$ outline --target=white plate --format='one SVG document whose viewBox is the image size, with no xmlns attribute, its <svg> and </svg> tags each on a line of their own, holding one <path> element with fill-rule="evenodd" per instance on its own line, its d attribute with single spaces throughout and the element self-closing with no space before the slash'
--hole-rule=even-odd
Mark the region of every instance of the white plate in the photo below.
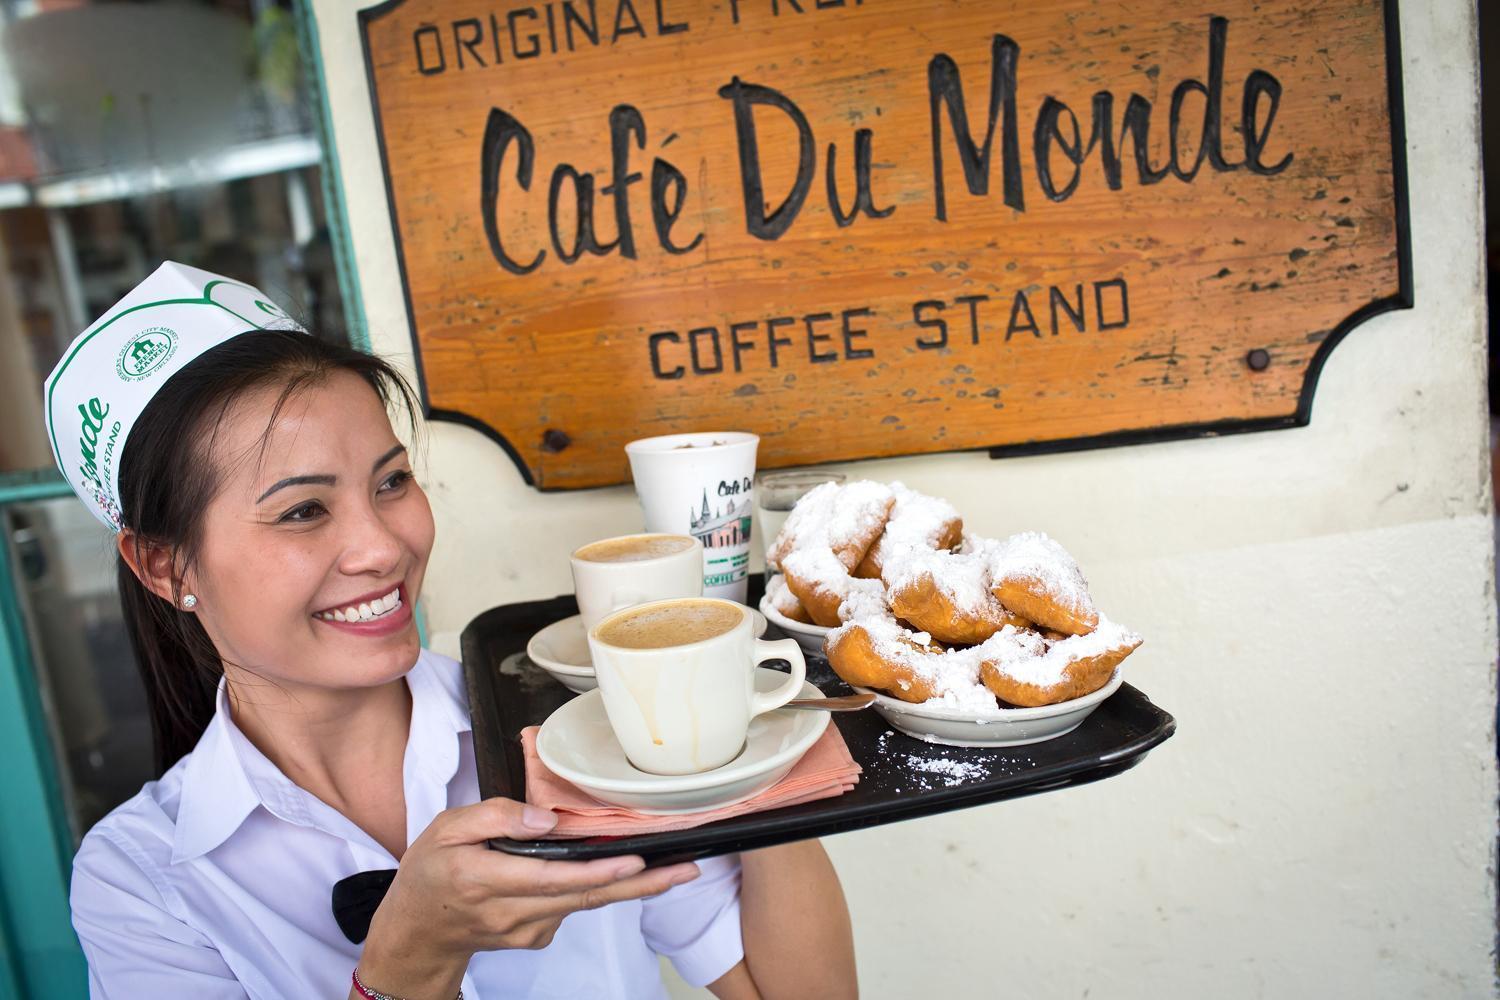
<svg viewBox="0 0 1500 1000">
<path fill-rule="evenodd" d="M 574 615 L 548 625 L 527 641 L 527 657 L 569 689 L 577 693 L 593 690 L 597 687 L 585 630 L 580 615 Z M 747 609 L 755 618 L 755 636 L 763 635 L 768 626 L 765 616 L 752 609 Z"/>
<path fill-rule="evenodd" d="M 781 614 L 771 603 L 768 597 L 763 597 L 759 603 L 760 612 L 786 634 L 797 641 L 804 651 L 822 656 L 825 638 L 834 629 L 827 627 L 794 621 Z"/>
<path fill-rule="evenodd" d="M 662 776 L 640 771 L 630 764 L 610 728 L 600 694 L 594 690 L 571 700 L 551 714 L 537 733 L 536 747 L 541 759 L 551 771 L 602 802 L 623 806 L 642 813 L 663 815 L 702 811 L 745 801 L 775 784 L 789 771 L 822 734 L 828 724 L 829 712 L 779 709 L 760 715 L 751 721 L 745 750 L 733 761 L 716 769 L 692 775 Z M 756 686 L 762 692 L 771 691 L 786 681 L 786 673 L 757 667 Z M 806 682 L 799 698 L 822 698 L 822 691 Z"/>
<path fill-rule="evenodd" d="M 1040 707 L 996 709 L 992 712 L 975 714 L 905 702 L 877 692 L 873 709 L 897 730 L 930 743 L 970 747 L 999 747 L 1031 744 L 1062 736 L 1077 728 L 1094 709 L 1117 690 L 1123 681 L 1117 669 L 1107 684 L 1098 690 L 1077 699 Z M 862 692 L 870 689 L 855 687 Z"/>
</svg>

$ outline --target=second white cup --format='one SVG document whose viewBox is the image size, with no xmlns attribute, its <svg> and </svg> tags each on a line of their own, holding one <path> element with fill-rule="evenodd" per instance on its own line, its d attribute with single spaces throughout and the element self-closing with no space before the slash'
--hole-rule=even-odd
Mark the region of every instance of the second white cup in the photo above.
<svg viewBox="0 0 1500 1000">
<path fill-rule="evenodd" d="M 650 533 L 614 537 L 590 543 L 574 551 L 570 558 L 577 599 L 584 629 L 589 629 L 613 612 L 639 604 L 670 598 L 697 597 L 703 593 L 702 545 L 689 535 Z"/>
</svg>

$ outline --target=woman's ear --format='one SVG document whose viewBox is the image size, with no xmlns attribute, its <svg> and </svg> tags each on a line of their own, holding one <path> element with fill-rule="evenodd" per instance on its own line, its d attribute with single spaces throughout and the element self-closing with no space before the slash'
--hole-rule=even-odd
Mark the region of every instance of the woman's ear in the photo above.
<svg viewBox="0 0 1500 1000">
<path fill-rule="evenodd" d="M 174 559 L 168 547 L 146 541 L 133 531 L 125 530 L 118 535 L 117 544 L 121 556 L 135 575 L 147 589 L 170 604 L 176 606 L 179 587 L 173 572 Z"/>
</svg>

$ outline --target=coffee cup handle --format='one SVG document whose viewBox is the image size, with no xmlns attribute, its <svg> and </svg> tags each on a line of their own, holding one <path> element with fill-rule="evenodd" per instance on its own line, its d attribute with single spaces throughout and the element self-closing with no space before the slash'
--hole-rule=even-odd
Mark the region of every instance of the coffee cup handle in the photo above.
<svg viewBox="0 0 1500 1000">
<path fill-rule="evenodd" d="M 806 675 L 806 665 L 802 650 L 796 639 L 769 640 L 754 639 L 755 662 L 757 666 L 764 661 L 774 659 L 786 659 L 791 665 L 790 675 L 786 682 L 770 692 L 756 692 L 751 697 L 751 717 L 776 709 L 801 694 Z"/>
</svg>

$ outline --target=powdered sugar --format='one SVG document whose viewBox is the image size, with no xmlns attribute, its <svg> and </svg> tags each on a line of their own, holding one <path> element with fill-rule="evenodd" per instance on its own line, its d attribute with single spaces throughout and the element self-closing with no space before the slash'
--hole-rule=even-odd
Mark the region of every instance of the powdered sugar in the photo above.
<svg viewBox="0 0 1500 1000">
<path fill-rule="evenodd" d="M 948 758 L 929 758 L 906 755 L 906 765 L 914 771 L 935 776 L 944 786 L 953 787 L 978 778 L 987 777 L 989 773 L 988 769 L 973 761 L 961 761 Z"/>
<path fill-rule="evenodd" d="M 841 619 L 847 620 L 851 613 L 844 609 L 853 596 L 861 608 L 885 607 L 884 589 L 879 580 L 855 579 L 829 547 L 818 545 L 804 547 L 800 546 L 781 559 L 784 571 L 839 599 L 841 606 L 839 612 Z"/>
<path fill-rule="evenodd" d="M 896 663 L 928 683 L 938 693 L 922 704 L 965 713 L 988 713 L 997 709 L 996 697 L 980 681 L 980 666 L 988 659 L 994 659 L 1003 654 L 1010 658 L 1020 658 L 1028 653 L 1042 653 L 1044 640 L 1038 635 L 1007 626 L 983 643 L 970 647 L 945 650 L 930 644 L 930 636 L 908 630 L 887 614 L 854 617 L 829 636 L 829 641 L 834 642 L 847 630 L 857 626 L 865 630 L 875 654 L 888 662 Z"/>
<path fill-rule="evenodd" d="M 796 613 L 800 607 L 800 603 L 787 587 L 784 577 L 778 574 L 772 576 L 767 580 L 765 593 L 772 607 L 784 616 L 789 617 Z"/>
<path fill-rule="evenodd" d="M 1017 750 L 984 750 L 944 746 L 914 753 L 906 749 L 911 744 L 890 729 L 884 731 L 876 741 L 875 752 L 887 765 L 868 775 L 871 781 L 886 780 L 892 784 L 892 792 L 929 790 L 935 787 L 954 787 L 964 784 L 1023 773 L 1037 767 L 1034 758 Z"/>
<path fill-rule="evenodd" d="M 993 543 L 987 543 L 982 547 L 958 554 L 926 547 L 907 546 L 895 551 L 887 549 L 882 571 L 884 581 L 891 590 L 903 590 L 918 585 L 924 577 L 930 578 L 937 589 L 944 594 L 959 612 L 988 619 L 1004 613 L 991 591 L 990 553 Z"/>
<path fill-rule="evenodd" d="M 969 682 L 966 676 L 962 678 L 950 671 L 946 689 L 940 694 L 921 703 L 925 707 L 942 709 L 965 714 L 983 714 L 996 712 L 997 700 L 994 694 L 977 681 L 977 664 L 975 667 L 976 677 L 973 682 Z"/>
<path fill-rule="evenodd" d="M 871 542 L 884 526 L 894 499 L 891 486 L 862 479 L 846 485 L 830 482 L 816 487 L 799 500 L 784 524 L 772 547 L 777 562 L 784 565 L 791 552 L 826 548 L 843 556 L 852 548 Z M 854 567 L 842 560 L 844 573 Z"/>
<path fill-rule="evenodd" d="M 1087 617 L 1097 613 L 1085 579 L 1076 561 L 1059 543 L 1040 532 L 1026 532 L 1014 535 L 1001 542 L 988 546 L 991 578 L 997 584 L 1009 581 L 1036 581 L 1060 605 L 1078 615 Z"/>
<path fill-rule="evenodd" d="M 847 569 L 827 545 L 800 545 L 781 559 L 782 570 L 786 573 L 835 593 L 842 594 L 846 588 L 844 584 L 849 575 Z"/>
<path fill-rule="evenodd" d="M 995 669 L 1019 682 L 1044 687 L 1060 683 L 1069 664 L 1082 659 L 1094 657 L 1127 646 L 1136 646 L 1142 641 L 1139 635 L 1101 615 L 1097 627 L 1090 634 L 1072 636 L 1056 641 L 1044 641 L 1045 650 L 1039 654 L 1001 646 L 989 661 Z"/>
<path fill-rule="evenodd" d="M 900 482 L 892 482 L 889 487 L 896 498 L 885 531 L 875 545 L 876 557 L 883 568 L 886 560 L 912 549 L 931 550 L 940 546 L 950 525 L 962 523 L 957 510 L 947 501 L 926 495 L 910 489 Z"/>
<path fill-rule="evenodd" d="M 841 619 L 846 620 L 888 617 L 890 613 L 886 592 L 880 581 L 874 580 L 851 579 L 848 587 L 843 595 L 843 603 L 840 609 Z"/>
<path fill-rule="evenodd" d="M 930 645 L 926 633 L 914 633 L 887 616 L 855 616 L 829 636 L 831 642 L 845 630 L 858 626 L 864 629 L 876 654 L 886 661 L 896 663 L 930 684 L 937 694 L 920 704 L 967 714 L 988 714 L 997 710 L 997 698 L 980 680 L 980 666 L 986 663 L 1019 682 L 1045 688 L 1063 683 L 1069 663 L 1140 642 L 1140 636 L 1102 616 L 1095 632 L 1051 642 L 1035 632 L 1006 626 L 986 641 L 974 646 L 944 650 Z"/>
<path fill-rule="evenodd" d="M 877 534 L 886 524 L 894 498 L 891 486 L 868 480 L 861 480 L 845 485 L 837 495 L 827 521 L 826 534 L 827 544 L 836 550 Z"/>
</svg>

